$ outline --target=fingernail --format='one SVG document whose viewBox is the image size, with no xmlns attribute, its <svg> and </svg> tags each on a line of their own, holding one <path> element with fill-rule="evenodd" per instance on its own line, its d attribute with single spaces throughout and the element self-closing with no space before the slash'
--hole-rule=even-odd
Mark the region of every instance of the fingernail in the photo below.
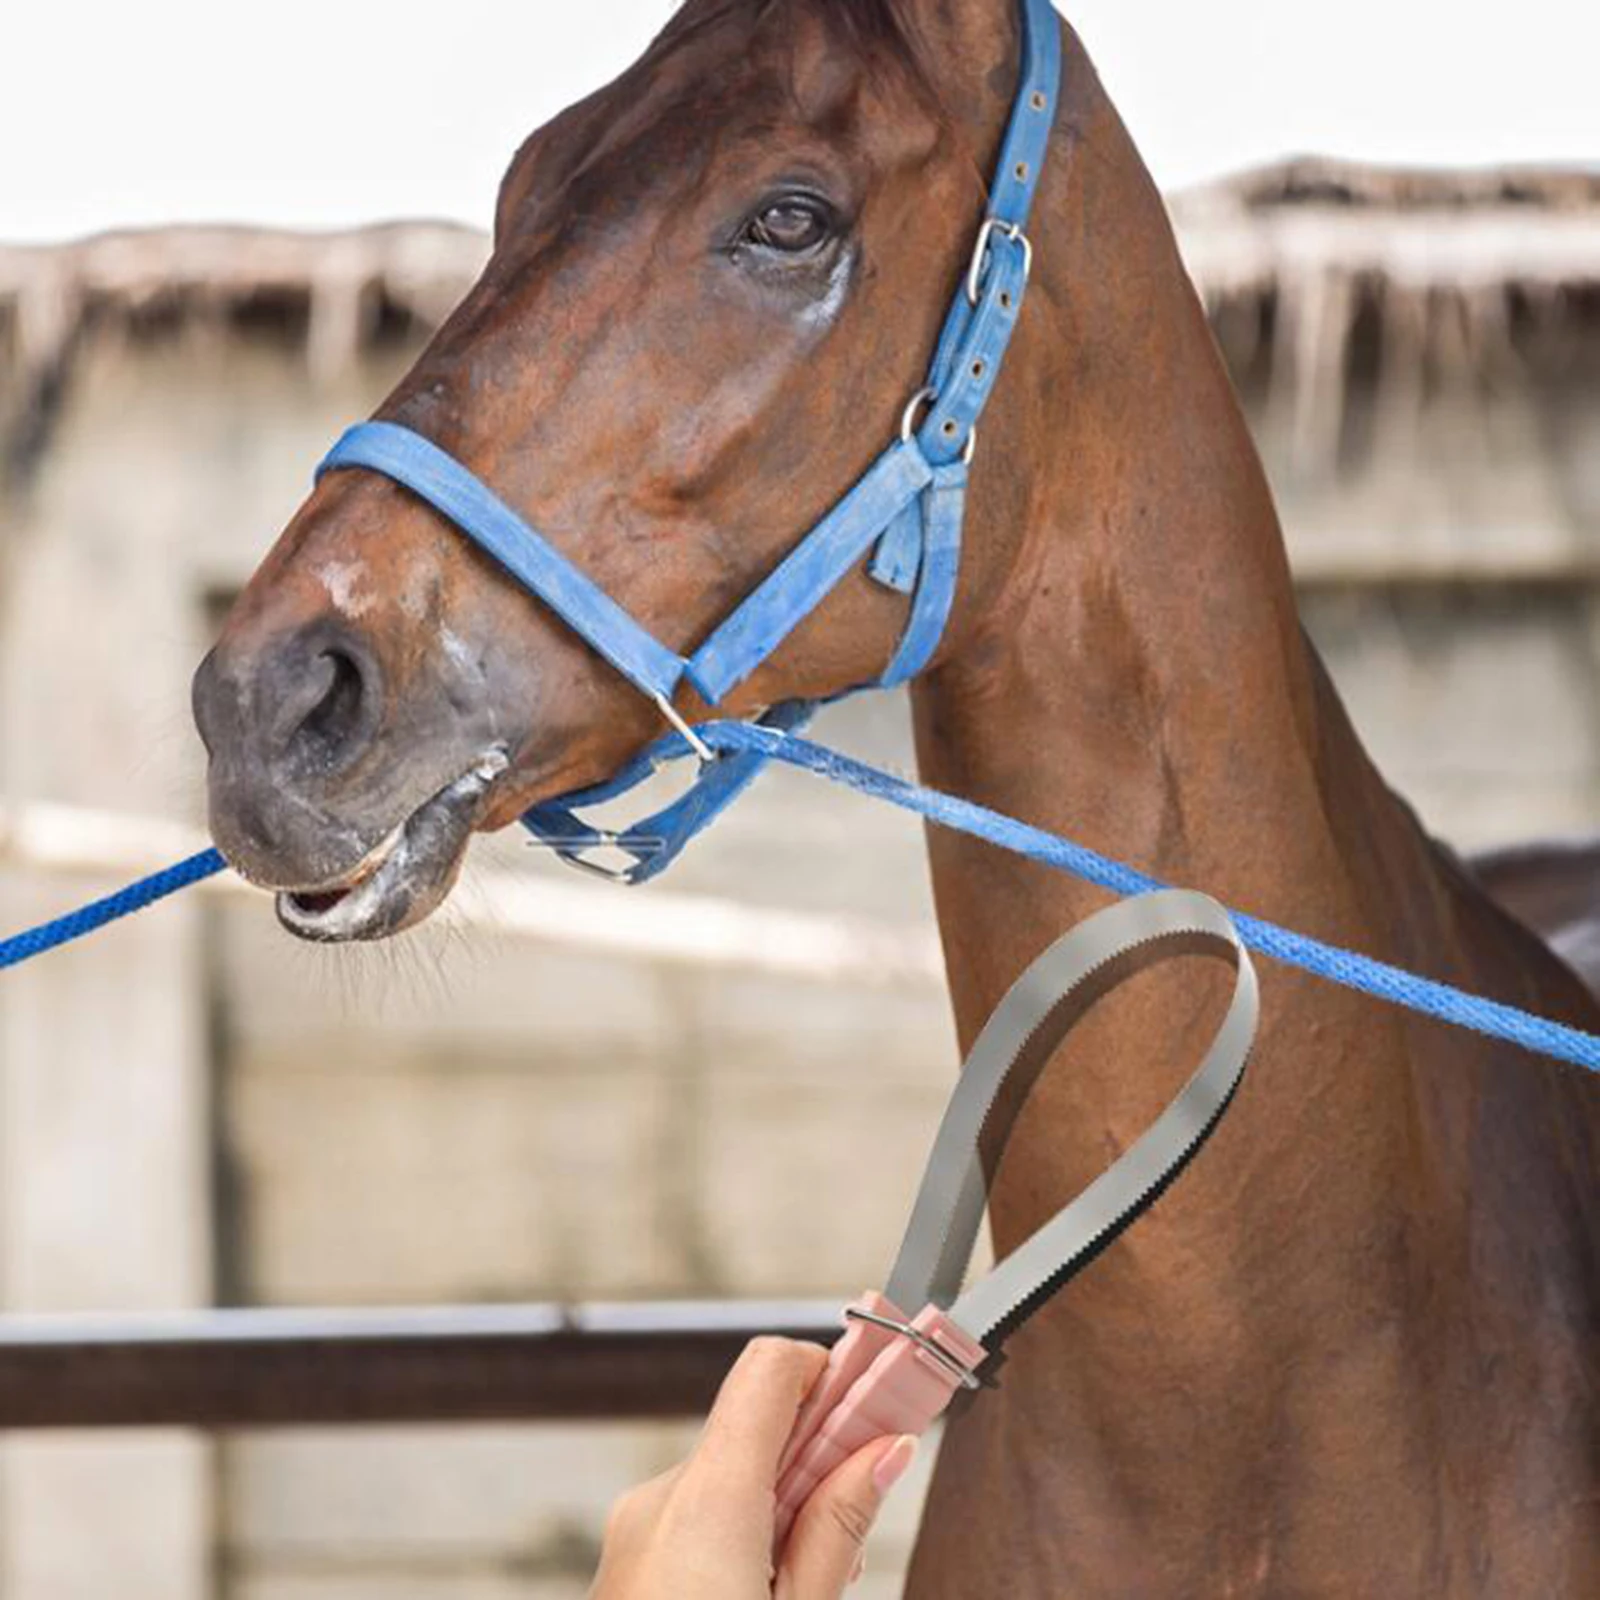
<svg viewBox="0 0 1600 1600">
<path fill-rule="evenodd" d="M 866 1563 L 865 1550 L 858 1553 L 850 1574 L 847 1586 L 852 1586 L 860 1581 L 864 1575 Z"/>
<path fill-rule="evenodd" d="M 873 1482 L 879 1493 L 884 1496 L 900 1481 L 913 1461 L 917 1447 L 917 1437 L 910 1435 L 905 1435 L 897 1439 L 891 1448 L 880 1458 L 873 1471 Z"/>
</svg>

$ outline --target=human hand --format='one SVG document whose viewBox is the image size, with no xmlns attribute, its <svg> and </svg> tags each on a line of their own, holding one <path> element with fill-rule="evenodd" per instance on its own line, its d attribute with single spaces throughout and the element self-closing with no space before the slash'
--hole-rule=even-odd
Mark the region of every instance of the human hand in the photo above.
<svg viewBox="0 0 1600 1600">
<path fill-rule="evenodd" d="M 802 1402 L 825 1365 L 826 1353 L 817 1346 L 764 1337 L 750 1343 L 724 1382 L 699 1442 L 685 1463 L 623 1496 L 611 1513 L 591 1600 L 838 1600 L 860 1574 L 865 1541 L 885 1497 L 913 1460 L 915 1439 L 890 1437 L 873 1442 L 849 1459 L 816 1489 L 801 1511 L 775 1573 L 771 1562 L 777 1465 Z"/>
</svg>

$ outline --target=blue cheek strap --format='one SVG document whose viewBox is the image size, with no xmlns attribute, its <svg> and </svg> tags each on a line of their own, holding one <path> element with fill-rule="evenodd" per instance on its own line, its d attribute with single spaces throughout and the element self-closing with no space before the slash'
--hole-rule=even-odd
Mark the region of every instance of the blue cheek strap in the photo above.
<svg viewBox="0 0 1600 1600">
<path fill-rule="evenodd" d="M 1023 76 L 992 190 L 992 204 L 936 347 L 926 385 L 907 406 L 900 437 L 758 587 L 687 657 L 663 645 L 466 466 L 414 430 L 380 420 L 350 427 L 319 465 L 317 475 L 364 468 L 405 487 L 455 525 L 656 705 L 672 729 L 604 783 L 533 806 L 521 819 L 530 832 L 572 863 L 631 884 L 656 876 L 743 792 L 771 759 L 759 746 L 715 755 L 674 706 L 685 682 L 712 707 L 749 678 L 864 560 L 872 580 L 911 599 L 906 630 L 881 678 L 856 688 L 902 685 L 927 667 L 945 630 L 957 585 L 967 483 L 979 426 L 1018 322 L 1032 264 L 1032 247 L 1025 231 L 1055 119 L 1061 76 L 1060 25 L 1048 0 L 1023 0 Z M 698 755 L 701 769 L 686 795 L 623 832 L 596 829 L 577 813 L 629 793 L 667 762 Z M 764 712 L 756 725 L 776 734 L 803 729 L 820 702 L 789 701 Z M 597 846 L 617 849 L 626 863 L 619 868 L 594 859 Z"/>
</svg>

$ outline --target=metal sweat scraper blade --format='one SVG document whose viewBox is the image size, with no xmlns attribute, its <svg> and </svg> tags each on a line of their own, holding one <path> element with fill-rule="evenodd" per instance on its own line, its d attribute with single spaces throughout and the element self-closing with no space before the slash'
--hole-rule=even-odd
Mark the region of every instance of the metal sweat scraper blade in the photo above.
<svg viewBox="0 0 1600 1600">
<path fill-rule="evenodd" d="M 978 1374 L 1000 1337 L 1058 1288 L 1167 1184 L 1216 1127 L 1241 1078 L 1256 1035 L 1259 1007 L 1256 973 L 1225 910 L 1209 897 L 1184 891 L 1163 891 L 1119 903 L 1065 934 L 1026 970 L 989 1019 L 968 1058 L 934 1144 L 902 1245 L 884 1293 L 870 1292 L 845 1312 L 846 1330 L 799 1416 L 780 1465 L 775 1542 L 780 1549 L 808 1495 L 843 1461 L 879 1436 L 924 1433 L 960 1390 L 980 1388 Z M 988 1197 L 981 1151 L 985 1129 L 1007 1077 L 1024 1061 L 1037 1067 L 1053 1053 L 1095 1000 L 1154 963 L 1197 952 L 1234 964 L 1238 975 L 1230 1008 L 1200 1067 L 1153 1125 L 1110 1167 L 980 1282 L 960 1292 Z"/>
</svg>

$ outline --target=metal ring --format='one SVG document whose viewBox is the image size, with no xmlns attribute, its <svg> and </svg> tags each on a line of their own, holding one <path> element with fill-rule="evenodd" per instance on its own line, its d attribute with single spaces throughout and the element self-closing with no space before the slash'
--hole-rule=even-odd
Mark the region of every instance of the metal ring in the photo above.
<svg viewBox="0 0 1600 1600">
<path fill-rule="evenodd" d="M 908 1340 L 931 1357 L 965 1389 L 974 1391 L 984 1387 L 975 1372 L 968 1368 L 948 1351 L 912 1325 L 885 1317 L 860 1307 L 852 1306 L 843 1311 L 846 1320 L 862 1321 L 882 1328 Z"/>
<path fill-rule="evenodd" d="M 918 430 L 918 413 L 924 405 L 936 402 L 938 398 L 938 391 L 931 387 L 925 387 L 917 392 L 910 400 L 903 415 L 901 427 L 901 438 L 903 443 L 912 443 Z M 962 455 L 963 465 L 970 466 L 974 460 L 977 446 L 977 427 L 974 423 L 968 431 Z"/>
<path fill-rule="evenodd" d="M 901 439 L 903 443 L 911 443 L 916 435 L 918 413 L 923 405 L 935 402 L 938 397 L 938 391 L 932 387 L 923 387 L 912 396 L 903 413 L 901 425 Z"/>
<path fill-rule="evenodd" d="M 970 466 L 974 460 L 977 446 L 978 432 L 977 426 L 974 422 L 969 428 L 961 457 L 963 466 Z"/>
<path fill-rule="evenodd" d="M 966 292 L 970 304 L 975 307 L 980 303 L 982 271 L 987 258 L 991 241 L 996 232 L 1021 245 L 1023 252 L 1023 282 L 1025 286 L 1030 279 L 1033 263 L 1033 245 L 1020 225 L 992 216 L 987 218 L 980 229 L 966 281 Z"/>
<path fill-rule="evenodd" d="M 679 713 L 665 694 L 655 693 L 652 698 L 665 719 L 685 740 L 703 764 L 709 764 L 717 761 L 717 755 L 704 741 L 690 724 Z"/>
</svg>

